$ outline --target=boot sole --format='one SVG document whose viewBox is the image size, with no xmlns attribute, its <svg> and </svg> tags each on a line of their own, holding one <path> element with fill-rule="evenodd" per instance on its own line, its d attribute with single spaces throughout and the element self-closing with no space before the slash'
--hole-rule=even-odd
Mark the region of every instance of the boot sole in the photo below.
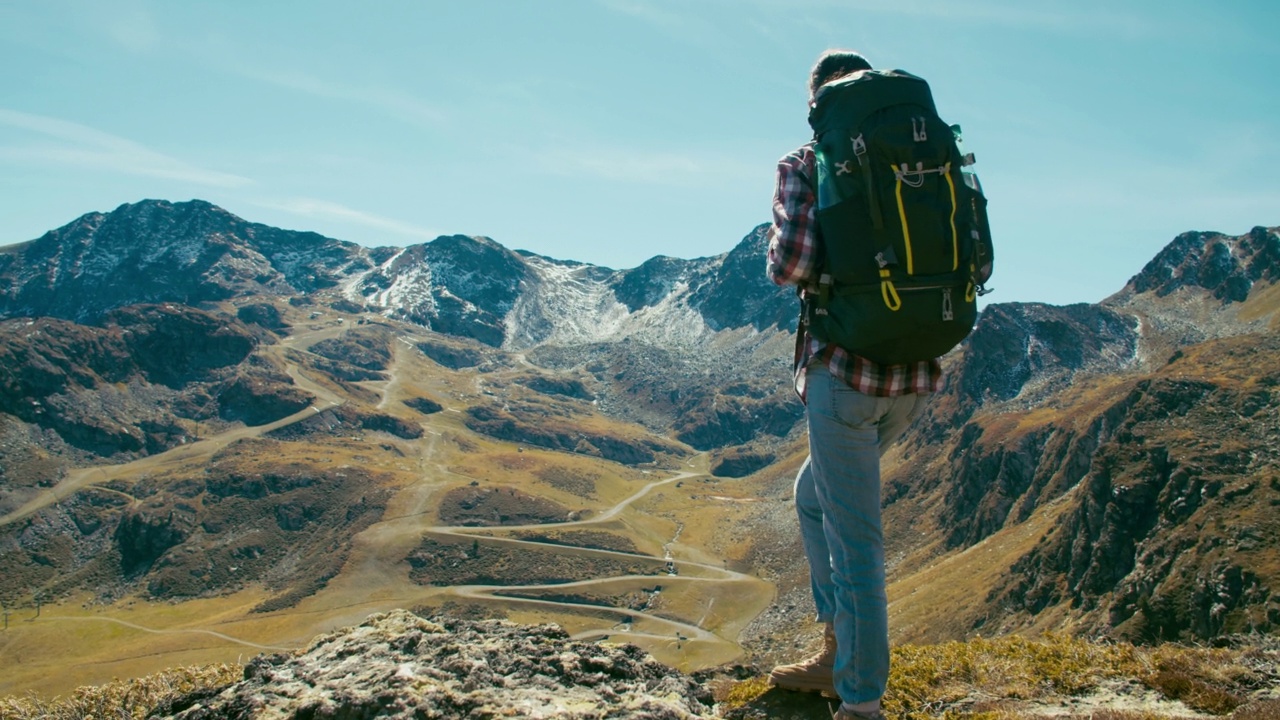
<svg viewBox="0 0 1280 720">
<path fill-rule="evenodd" d="M 799 686 L 791 686 L 780 684 L 770 678 L 769 683 L 772 686 L 781 690 L 805 693 L 819 693 L 823 698 L 840 700 L 833 687 L 827 687 Z"/>
</svg>

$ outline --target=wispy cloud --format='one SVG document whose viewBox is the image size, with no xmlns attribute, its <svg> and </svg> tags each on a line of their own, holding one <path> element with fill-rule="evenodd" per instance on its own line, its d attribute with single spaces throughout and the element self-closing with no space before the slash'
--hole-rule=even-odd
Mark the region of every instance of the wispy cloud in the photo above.
<svg viewBox="0 0 1280 720">
<path fill-rule="evenodd" d="M 830 14 L 839 13 L 841 17 L 895 16 L 966 25 L 998 25 L 1073 34 L 1101 32 L 1129 37 L 1166 35 L 1173 29 L 1174 17 L 1160 18 L 1134 10 L 1128 10 L 1102 0 L 1048 0 L 1032 3 L 997 0 L 846 0 L 699 0 L 597 0 L 602 6 L 686 37 L 715 27 L 694 18 L 693 13 L 700 8 L 715 7 L 718 13 L 731 12 L 749 26 L 771 35 L 780 27 L 808 26 L 815 31 L 829 30 L 833 25 Z"/>
<path fill-rule="evenodd" d="M 921 0 L 900 4 L 877 0 L 873 3 L 881 12 L 893 12 L 930 17 L 951 22 L 961 22 L 975 24 L 994 24 L 1072 33 L 1105 31 L 1126 36 L 1145 35 L 1155 30 L 1151 17 L 1118 9 L 1110 4 L 1099 4 L 1093 7 L 1076 3 L 1068 4 L 984 2 L 953 3 L 942 0 Z"/>
<path fill-rule="evenodd" d="M 291 198 L 277 201 L 251 201 L 256 206 L 277 210 L 312 219 L 341 222 L 404 236 L 430 240 L 439 237 L 441 233 L 409 223 L 354 209 L 341 204 L 310 198 Z"/>
<path fill-rule="evenodd" d="M 602 6 L 613 11 L 641 20 L 665 31 L 683 34 L 687 34 L 690 30 L 691 19 L 687 13 L 679 13 L 666 9 L 666 7 L 680 7 L 670 5 L 664 6 L 660 3 L 644 0 L 599 0 Z"/>
<path fill-rule="evenodd" d="M 0 145 L 0 161 L 62 164 L 139 176 L 178 180 L 207 186 L 232 188 L 250 184 L 252 180 L 238 175 L 202 168 L 144 146 L 136 142 L 77 123 L 56 118 L 0 108 L 0 125 L 31 133 L 39 137 L 37 141 Z"/>
<path fill-rule="evenodd" d="M 582 176 L 608 181 L 660 185 L 691 186 L 702 185 L 713 179 L 732 180 L 750 176 L 760 170 L 740 158 L 715 156 L 708 154 L 619 146 L 584 146 L 576 144 L 571 146 L 540 150 L 534 153 L 533 165 L 546 174 Z"/>
<path fill-rule="evenodd" d="M 126 49 L 136 53 L 146 53 L 156 48 L 161 42 L 162 34 L 152 14 L 142 7 L 136 7 L 122 11 L 117 10 L 102 26 L 109 38 Z"/>
<path fill-rule="evenodd" d="M 695 12 L 697 4 L 689 2 L 665 2 L 661 0 L 596 0 L 600 5 L 610 11 L 644 22 L 672 40 L 709 51 L 718 49 L 729 39 L 723 26 L 717 22 L 713 22 Z M 728 62 L 727 54 L 720 60 Z M 722 49 L 713 55 L 724 53 Z"/>
<path fill-rule="evenodd" d="M 438 126 L 447 119 L 447 115 L 442 109 L 408 92 L 392 87 L 373 85 L 353 85 L 320 78 L 306 73 L 283 71 L 263 71 L 255 68 L 235 67 L 234 71 L 245 77 L 282 88 L 324 99 L 352 103 L 378 109 L 403 121 L 422 126 Z"/>
</svg>

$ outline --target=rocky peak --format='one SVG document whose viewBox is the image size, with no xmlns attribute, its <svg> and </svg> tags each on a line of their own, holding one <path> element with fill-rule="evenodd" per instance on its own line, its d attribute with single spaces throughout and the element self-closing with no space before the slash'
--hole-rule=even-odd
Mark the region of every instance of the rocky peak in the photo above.
<svg viewBox="0 0 1280 720">
<path fill-rule="evenodd" d="M 1273 282 L 1280 278 L 1280 228 L 1267 228 L 1259 226 L 1244 235 L 1233 237 L 1214 232 L 1187 232 L 1178 236 L 1149 262 L 1121 291 L 1120 297 L 1151 292 L 1162 298 L 1183 287 L 1202 288 L 1224 303 L 1243 302 L 1256 282 L 1263 280 Z"/>
<path fill-rule="evenodd" d="M 710 258 L 685 260 L 661 256 L 653 258 L 634 269 L 618 273 L 612 285 L 615 296 L 633 312 L 657 305 L 682 287 L 687 288 L 689 306 L 697 311 L 712 330 L 751 326 L 758 330 L 774 327 L 791 330 L 795 329 L 798 307 L 793 289 L 777 287 L 768 280 L 764 271 L 768 224 L 762 224 L 753 229 L 729 252 Z"/>
<path fill-rule="evenodd" d="M 691 268 L 690 261 L 666 256 L 655 256 L 633 269 L 619 272 L 610 284 L 616 297 L 632 312 L 656 305 L 673 292 L 679 283 L 688 282 Z"/>
<path fill-rule="evenodd" d="M 728 328 L 751 326 L 758 330 L 775 327 L 791 331 L 797 326 L 799 305 L 794 288 L 776 286 L 765 274 L 768 223 L 758 226 L 750 233 L 713 268 L 709 280 L 691 294 L 690 304 L 699 310 L 711 328 L 717 330 Z"/>
<path fill-rule="evenodd" d="M 178 203 L 150 200 L 123 205 L 110 213 L 91 213 L 5 254 L 8 259 L 0 269 L 0 316 L 50 316 L 81 321 L 92 320 L 113 309 L 142 302 L 180 302 L 188 305 L 251 293 L 287 294 L 333 285 L 333 275 L 358 255 L 358 245 L 331 240 L 312 233 L 297 233 L 249 223 L 222 209 L 200 200 Z"/>
<path fill-rule="evenodd" d="M 505 319 L 521 296 L 536 279 L 525 258 L 488 238 L 454 235 L 440 237 L 428 243 L 408 247 L 384 259 L 380 266 L 360 275 L 348 287 L 348 297 L 391 316 L 429 327 L 438 332 L 472 338 L 488 345 L 500 346 L 508 336 Z"/>
<path fill-rule="evenodd" d="M 454 235 L 440 237 L 425 245 L 424 258 L 430 268 L 433 281 L 453 295 L 499 317 L 503 316 L 510 310 L 520 293 L 522 283 L 530 279 L 531 274 L 525 262 L 519 255 L 488 238 Z"/>
</svg>

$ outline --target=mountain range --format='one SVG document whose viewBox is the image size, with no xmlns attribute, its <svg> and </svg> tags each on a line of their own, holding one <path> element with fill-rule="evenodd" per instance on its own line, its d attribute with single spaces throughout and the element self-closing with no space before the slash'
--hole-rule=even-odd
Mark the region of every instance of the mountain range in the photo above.
<svg viewBox="0 0 1280 720">
<path fill-rule="evenodd" d="M 805 450 L 802 412 L 789 383 L 796 296 L 764 279 L 765 225 L 722 255 L 695 259 L 656 257 L 633 269 L 617 270 L 510 250 L 486 237 L 447 236 L 404 248 L 375 248 L 248 222 L 205 202 L 145 201 L 80 218 L 36 240 L 0 248 L 0 561 L 0 598 L 10 607 L 72 601 L 110 613 L 130 605 L 215 608 L 259 644 L 289 646 L 317 627 L 298 619 L 309 612 L 335 622 L 345 604 L 379 610 L 410 602 L 449 606 L 464 615 L 541 612 L 582 625 L 609 609 L 661 656 L 694 667 L 745 655 L 766 660 L 795 653 L 812 614 L 789 488 Z M 885 459 L 883 497 L 890 562 L 891 627 L 897 642 L 929 642 L 987 634 L 1059 630 L 1139 641 L 1214 640 L 1280 628 L 1279 415 L 1280 229 L 1259 227 L 1240 237 L 1194 231 L 1179 235 L 1114 295 L 1097 304 L 988 303 L 970 339 L 944 359 L 947 386 Z M 35 636 L 28 651 L 33 674 L 57 659 Z M 681 642 L 658 641 L 643 625 L 667 622 Z M 90 656 L 119 671 L 117 653 L 95 646 Z M 554 588 L 588 578 L 614 578 L 579 590 Z M 484 596 L 455 588 L 512 586 Z"/>
</svg>

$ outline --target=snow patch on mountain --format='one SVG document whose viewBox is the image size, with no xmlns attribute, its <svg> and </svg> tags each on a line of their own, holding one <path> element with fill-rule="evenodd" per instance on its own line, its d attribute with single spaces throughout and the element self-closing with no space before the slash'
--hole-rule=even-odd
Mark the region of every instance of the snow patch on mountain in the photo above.
<svg viewBox="0 0 1280 720">
<path fill-rule="evenodd" d="M 628 335 L 652 344 L 673 349 L 694 350 L 702 346 L 715 335 L 715 331 L 708 326 L 701 313 L 689 305 L 689 286 L 684 283 L 677 283 L 670 294 L 654 305 L 641 309 L 632 315 L 629 322 Z"/>
<path fill-rule="evenodd" d="M 560 263 L 536 256 L 529 256 L 524 261 L 533 274 L 533 281 L 526 284 L 523 292 L 505 318 L 507 333 L 506 348 L 520 350 L 544 343 L 564 345 L 577 345 L 617 336 L 624 328 L 629 314 L 626 306 L 619 302 L 607 285 L 594 278 L 598 271 L 594 266 Z"/>
<path fill-rule="evenodd" d="M 688 281 L 676 280 L 658 302 L 632 312 L 616 295 L 614 289 L 617 273 L 602 278 L 600 269 L 592 266 L 560 263 L 534 256 L 524 259 L 536 280 L 525 284 L 524 291 L 504 320 L 508 332 L 506 345 L 509 349 L 520 350 L 544 343 L 567 346 L 619 340 L 625 337 L 664 347 L 694 349 L 702 346 L 714 335 L 699 311 L 689 305 L 691 290 Z"/>
</svg>

